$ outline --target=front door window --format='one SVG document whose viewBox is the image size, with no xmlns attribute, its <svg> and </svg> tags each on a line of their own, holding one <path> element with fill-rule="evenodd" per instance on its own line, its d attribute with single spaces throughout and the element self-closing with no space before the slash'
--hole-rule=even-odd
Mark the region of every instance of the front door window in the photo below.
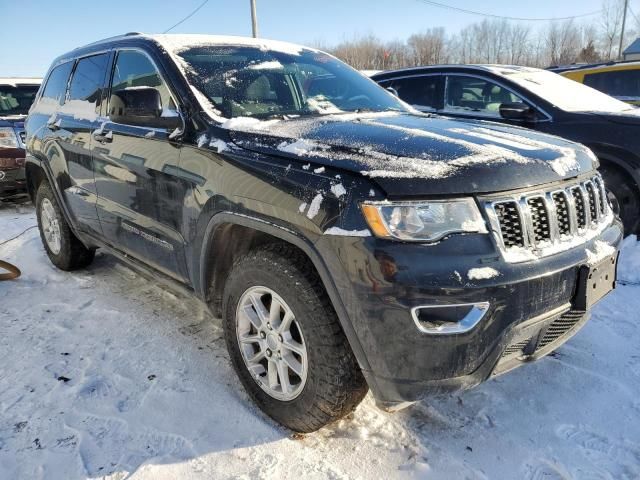
<svg viewBox="0 0 640 480">
<path fill-rule="evenodd" d="M 480 78 L 457 75 L 451 75 L 446 78 L 444 111 L 450 113 L 459 113 L 463 114 L 467 113 L 474 116 L 482 116 L 500 118 L 500 105 L 504 103 L 525 103 L 523 99 L 509 90 L 493 82 Z"/>
</svg>

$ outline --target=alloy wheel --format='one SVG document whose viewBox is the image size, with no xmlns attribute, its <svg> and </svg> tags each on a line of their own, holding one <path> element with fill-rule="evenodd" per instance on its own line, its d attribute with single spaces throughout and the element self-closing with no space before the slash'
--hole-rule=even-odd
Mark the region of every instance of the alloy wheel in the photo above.
<svg viewBox="0 0 640 480">
<path fill-rule="evenodd" d="M 41 224 L 46 243 L 53 254 L 56 255 L 60 253 L 61 249 L 61 231 L 59 222 L 53 205 L 48 198 L 44 198 L 41 204 L 40 212 L 41 216 Z"/>
<path fill-rule="evenodd" d="M 308 369 L 307 349 L 301 329 L 290 307 L 277 293 L 266 287 L 256 286 L 248 289 L 241 295 L 236 312 L 236 329 L 237 339 L 244 362 L 252 377 L 261 388 L 270 396 L 281 401 L 290 401 L 300 395 L 306 382 Z"/>
</svg>

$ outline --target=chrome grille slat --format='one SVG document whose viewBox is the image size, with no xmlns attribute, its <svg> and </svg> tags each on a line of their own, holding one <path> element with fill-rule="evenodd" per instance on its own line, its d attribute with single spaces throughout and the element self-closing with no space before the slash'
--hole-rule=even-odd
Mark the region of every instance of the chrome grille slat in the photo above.
<svg viewBox="0 0 640 480">
<path fill-rule="evenodd" d="M 567 235 L 571 235 L 571 226 L 572 224 L 570 207 L 566 191 L 556 191 L 551 193 L 551 195 L 555 209 L 555 217 L 558 230 L 558 236 Z"/>
<path fill-rule="evenodd" d="M 584 182 L 584 189 L 587 196 L 590 215 L 590 223 L 591 225 L 595 224 L 598 220 L 599 216 L 599 210 L 594 186 L 591 181 Z"/>
<path fill-rule="evenodd" d="M 575 246 L 575 238 L 591 239 L 605 225 L 605 221 L 609 222 L 613 219 L 607 203 L 603 179 L 598 175 L 578 183 L 574 182 L 563 189 L 535 191 L 505 198 L 486 203 L 487 213 L 499 245 L 508 261 L 518 262 L 558 252 L 562 245 Z M 513 251 L 513 256 L 506 256 Z"/>
<path fill-rule="evenodd" d="M 547 207 L 545 196 L 531 196 L 526 198 L 527 205 L 529 210 L 531 223 L 532 242 L 536 244 L 548 240 L 552 240 L 551 227 L 549 218 L 548 205 Z"/>
<path fill-rule="evenodd" d="M 573 198 L 575 207 L 577 224 L 578 229 L 584 229 L 588 225 L 588 221 L 587 216 L 588 215 L 586 202 L 580 186 L 575 186 L 570 189 L 570 192 Z"/>
</svg>

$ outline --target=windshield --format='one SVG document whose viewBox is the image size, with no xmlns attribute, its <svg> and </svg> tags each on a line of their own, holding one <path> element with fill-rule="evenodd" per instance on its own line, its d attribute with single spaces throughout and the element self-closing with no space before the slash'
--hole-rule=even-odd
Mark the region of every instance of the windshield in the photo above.
<svg viewBox="0 0 640 480">
<path fill-rule="evenodd" d="M 563 110 L 570 112 L 615 112 L 629 111 L 633 112 L 637 110 L 627 104 L 601 92 L 552 72 L 539 70 L 531 71 L 503 72 L 507 78 Z"/>
<path fill-rule="evenodd" d="M 388 92 L 347 65 L 324 53 L 306 50 L 296 54 L 265 50 L 254 47 L 216 46 L 203 46 L 188 49 L 179 53 L 188 66 L 186 73 L 191 83 L 211 101 L 225 118 L 246 117 L 264 118 L 288 115 L 294 116 L 332 114 L 346 112 L 408 110 L 404 104 Z"/>
<path fill-rule="evenodd" d="M 39 88 L 39 85 L 6 85 L 0 84 L 0 116 L 27 115 L 31 105 Z"/>
</svg>

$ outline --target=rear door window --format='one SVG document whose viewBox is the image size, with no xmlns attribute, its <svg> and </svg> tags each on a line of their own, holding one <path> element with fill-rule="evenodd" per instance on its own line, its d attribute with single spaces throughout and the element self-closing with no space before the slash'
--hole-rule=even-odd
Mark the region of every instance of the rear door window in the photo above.
<svg viewBox="0 0 640 480">
<path fill-rule="evenodd" d="M 111 93 L 116 92 L 130 88 L 143 87 L 154 87 L 160 94 L 162 105 L 162 116 L 177 116 L 177 106 L 170 93 L 169 89 L 155 66 L 149 58 L 141 52 L 130 50 L 123 50 L 118 53 L 114 68 L 112 82 Z"/>
<path fill-rule="evenodd" d="M 69 62 L 56 66 L 52 71 L 48 79 L 42 95 L 42 99 L 48 99 L 58 103 L 60 106 L 64 101 L 69 77 L 73 66 L 73 62 Z"/>
<path fill-rule="evenodd" d="M 82 58 L 77 63 L 69 88 L 69 92 L 67 103 L 71 108 L 64 109 L 72 112 L 77 117 L 81 111 L 87 114 L 91 111 L 99 114 L 102 99 L 104 83 L 109 57 L 109 54 L 105 53 Z"/>
<path fill-rule="evenodd" d="M 450 75 L 446 77 L 445 96 L 445 102 L 444 111 L 452 113 L 471 113 L 489 117 L 500 118 L 499 108 L 502 103 L 526 103 L 523 99 L 509 90 L 491 81 L 481 78 L 458 75 Z"/>
<path fill-rule="evenodd" d="M 401 99 L 407 103 L 420 110 L 433 111 L 440 108 L 442 104 L 442 99 L 439 93 L 440 92 L 439 85 L 441 76 L 437 75 L 428 75 L 409 78 L 396 79 L 380 82 L 384 88 L 393 88 Z"/>
</svg>

